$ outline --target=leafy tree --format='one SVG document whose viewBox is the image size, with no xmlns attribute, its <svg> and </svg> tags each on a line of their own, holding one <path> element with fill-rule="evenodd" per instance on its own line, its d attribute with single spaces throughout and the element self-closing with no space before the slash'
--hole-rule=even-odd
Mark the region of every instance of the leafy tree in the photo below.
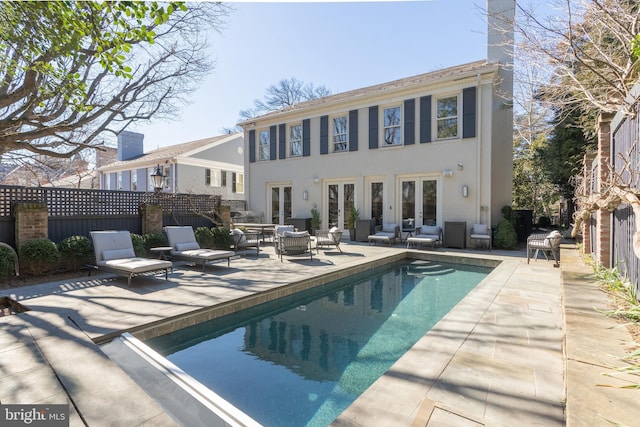
<svg viewBox="0 0 640 427">
<path fill-rule="evenodd" d="M 178 104 L 193 90 L 212 67 L 206 56 L 206 40 L 201 35 L 208 26 L 217 29 L 229 9 L 219 3 L 191 3 L 187 9 L 183 3 L 133 2 L 48 1 L 44 2 L 0 2 L 0 31 L 3 36 L 0 42 L 0 155 L 17 151 L 57 157 L 71 157 L 87 147 L 100 146 L 106 133 L 117 134 L 133 122 L 174 115 Z"/>
</svg>

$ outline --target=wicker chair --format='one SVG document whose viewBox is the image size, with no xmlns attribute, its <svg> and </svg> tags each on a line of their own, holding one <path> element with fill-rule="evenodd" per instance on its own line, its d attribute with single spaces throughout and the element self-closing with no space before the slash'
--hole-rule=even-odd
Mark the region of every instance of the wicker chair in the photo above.
<svg viewBox="0 0 640 427">
<path fill-rule="evenodd" d="M 550 251 L 557 267 L 559 264 L 559 246 L 563 236 L 557 231 L 552 231 L 551 233 L 539 234 L 532 234 L 527 239 L 527 263 L 529 263 L 532 251 L 535 250 L 534 259 L 537 259 L 538 254 L 541 250 L 547 260 L 549 259 L 546 253 Z"/>
<path fill-rule="evenodd" d="M 278 236 L 276 242 L 276 251 L 280 256 L 281 262 L 283 262 L 283 255 L 299 255 L 308 252 L 311 260 L 312 260 L 312 249 L 311 238 L 309 234 L 304 232 L 299 233 L 297 232 L 291 232 Z"/>
<path fill-rule="evenodd" d="M 342 253 L 340 246 L 340 242 L 342 237 L 343 231 L 336 228 L 332 228 L 331 230 L 316 230 L 315 234 L 316 238 L 316 249 L 318 254 L 320 247 L 329 246 L 334 246 Z"/>
<path fill-rule="evenodd" d="M 231 235 L 233 242 L 233 248 L 235 253 L 241 250 L 254 247 L 256 248 L 256 256 L 259 256 L 260 240 L 260 233 L 256 231 L 243 231 L 239 229 L 235 229 L 231 231 Z"/>
</svg>

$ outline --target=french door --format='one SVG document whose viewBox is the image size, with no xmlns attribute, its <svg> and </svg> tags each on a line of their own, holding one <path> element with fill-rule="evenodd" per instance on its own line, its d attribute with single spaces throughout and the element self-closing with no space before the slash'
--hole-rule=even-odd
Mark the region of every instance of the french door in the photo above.
<svg viewBox="0 0 640 427">
<path fill-rule="evenodd" d="M 342 182 L 338 183 L 331 183 L 326 186 L 327 196 L 325 200 L 327 200 L 327 214 L 326 218 L 328 219 L 327 228 L 330 228 L 335 226 L 344 230 L 348 229 L 346 221 L 352 207 L 355 206 L 355 183 L 351 182 Z"/>
<path fill-rule="evenodd" d="M 403 178 L 400 182 L 400 203 L 404 228 L 414 228 L 423 225 L 435 225 L 439 219 L 438 210 L 438 180 L 430 177 L 417 177 L 413 178 Z M 412 226 L 408 227 L 409 223 Z"/>
<path fill-rule="evenodd" d="M 292 215 L 292 187 L 289 185 L 274 185 L 270 187 L 269 213 L 268 217 L 273 224 L 284 224 L 286 218 L 290 218 Z"/>
</svg>

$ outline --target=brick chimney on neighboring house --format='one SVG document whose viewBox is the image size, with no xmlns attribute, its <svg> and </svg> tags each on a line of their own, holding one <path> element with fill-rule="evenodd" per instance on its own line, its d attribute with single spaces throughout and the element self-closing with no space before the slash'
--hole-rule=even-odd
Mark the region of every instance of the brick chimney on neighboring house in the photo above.
<svg viewBox="0 0 640 427">
<path fill-rule="evenodd" d="M 143 155 L 143 144 L 144 134 L 127 131 L 123 131 L 118 134 L 118 153 L 117 160 L 120 161 L 129 160 Z"/>
</svg>

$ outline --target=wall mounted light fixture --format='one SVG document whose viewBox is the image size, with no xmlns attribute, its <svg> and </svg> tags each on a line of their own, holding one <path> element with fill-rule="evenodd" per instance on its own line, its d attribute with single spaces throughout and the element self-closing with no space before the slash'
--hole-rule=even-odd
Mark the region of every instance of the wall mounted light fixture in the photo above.
<svg viewBox="0 0 640 427">
<path fill-rule="evenodd" d="M 463 164 L 464 163 L 460 162 L 457 164 L 458 170 L 463 170 L 464 168 Z"/>
<path fill-rule="evenodd" d="M 443 176 L 448 177 L 454 176 L 453 175 L 453 171 L 449 169 L 445 170 L 442 171 Z"/>
<path fill-rule="evenodd" d="M 468 198 L 468 189 L 469 191 L 468 185 L 463 185 L 462 188 L 462 196 L 466 198 L 467 196 Z"/>
<path fill-rule="evenodd" d="M 303 200 L 308 200 L 308 192 L 309 191 L 305 190 L 303 192 Z"/>
<path fill-rule="evenodd" d="M 312 179 L 315 184 L 319 183 L 320 182 L 320 178 L 316 176 L 315 175 Z"/>
</svg>

